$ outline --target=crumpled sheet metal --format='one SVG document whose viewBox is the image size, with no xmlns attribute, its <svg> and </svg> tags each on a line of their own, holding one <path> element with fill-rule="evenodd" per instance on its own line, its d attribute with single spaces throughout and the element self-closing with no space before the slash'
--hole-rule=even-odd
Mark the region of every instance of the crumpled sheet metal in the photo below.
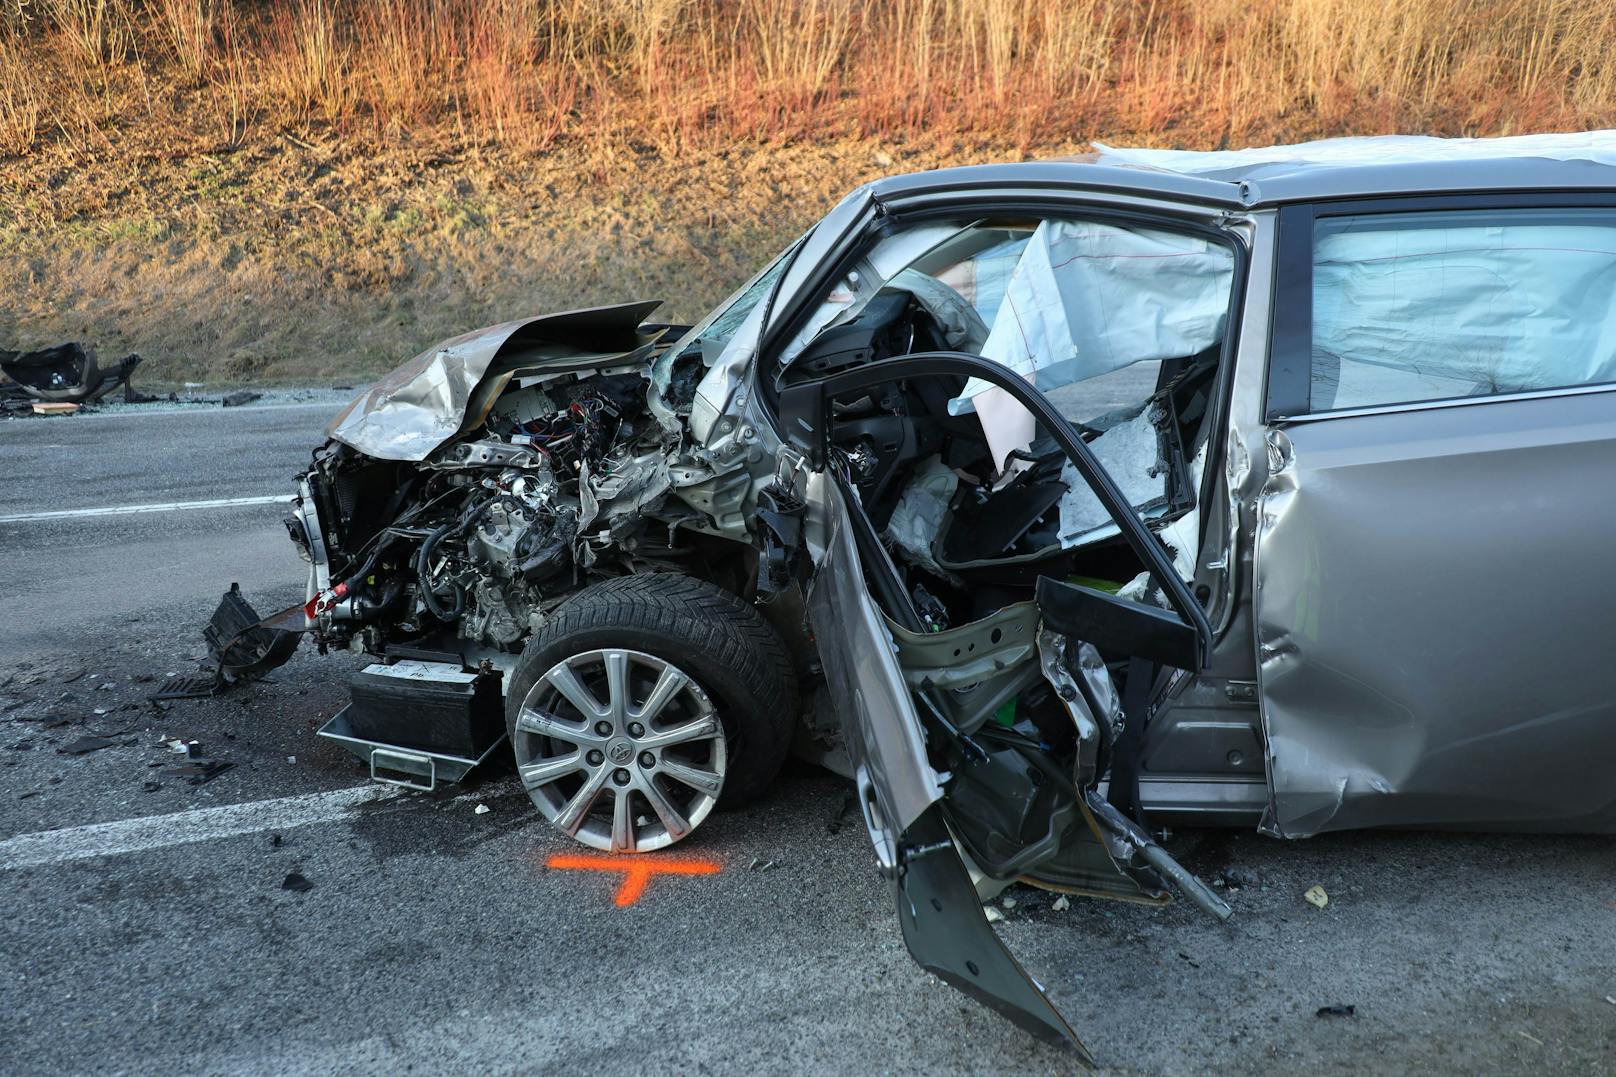
<svg viewBox="0 0 1616 1077">
<path fill-rule="evenodd" d="M 1269 475 L 1259 499 L 1255 583 L 1259 677 L 1272 797 L 1259 829 L 1281 838 L 1380 825 L 1598 831 L 1616 830 L 1616 795 L 1607 761 L 1616 757 L 1616 666 L 1608 657 L 1616 613 L 1590 551 L 1605 549 L 1616 526 L 1616 503 L 1597 495 L 1616 460 L 1616 423 L 1607 398 L 1591 396 L 1334 420 L 1269 431 Z"/>
<path fill-rule="evenodd" d="M 435 345 L 369 386 L 328 425 L 326 435 L 374 458 L 401 461 L 421 461 L 462 430 L 478 386 L 495 368 L 496 360 L 518 356 L 525 349 L 543 345 L 563 345 L 585 355 L 627 354 L 644 345 L 636 329 L 660 302 L 655 300 L 563 312 L 505 323 L 463 334 Z"/>
</svg>

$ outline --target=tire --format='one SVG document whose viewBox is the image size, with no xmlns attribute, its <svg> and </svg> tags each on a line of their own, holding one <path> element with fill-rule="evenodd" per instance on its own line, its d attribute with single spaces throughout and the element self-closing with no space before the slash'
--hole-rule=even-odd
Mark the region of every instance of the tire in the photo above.
<svg viewBox="0 0 1616 1077">
<path fill-rule="evenodd" d="M 675 666 L 695 681 L 718 714 L 724 734 L 727 768 L 717 805 L 729 809 L 754 800 L 767 789 L 785 761 L 797 721 L 797 687 L 793 664 L 778 633 L 751 604 L 711 583 L 675 573 L 650 573 L 614 578 L 583 589 L 563 603 L 529 641 L 514 668 L 506 696 L 507 730 L 517 745 L 517 717 L 536 683 L 563 659 L 611 647 L 641 653 Z"/>
</svg>

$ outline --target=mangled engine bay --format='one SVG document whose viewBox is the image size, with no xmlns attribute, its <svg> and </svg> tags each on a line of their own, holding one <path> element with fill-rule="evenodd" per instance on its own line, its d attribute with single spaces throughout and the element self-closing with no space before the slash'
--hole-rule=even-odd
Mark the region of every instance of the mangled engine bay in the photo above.
<svg viewBox="0 0 1616 1077">
<path fill-rule="evenodd" d="M 599 532 L 581 537 L 583 528 L 601 519 L 602 493 L 622 493 L 629 474 L 660 470 L 662 430 L 644 414 L 644 379 L 638 373 L 594 376 L 586 382 L 565 374 L 506 392 L 475 433 L 432 454 L 419 464 L 374 460 L 335 440 L 320 448 L 304 480 L 321 520 L 333 587 L 343 593 L 321 610 L 320 639 L 339 645 L 358 632 L 371 653 L 443 629 L 474 645 L 508 650 L 539 626 L 548 598 L 571 589 L 585 569 L 631 571 L 655 556 L 641 543 L 603 542 Z M 307 550 L 307 536 L 294 535 Z M 665 559 L 678 557 L 670 546 Z"/>
<path fill-rule="evenodd" d="M 682 425 L 661 420 L 649 411 L 647 373 L 668 327 L 639 325 L 651 303 L 553 317 L 483 332 L 501 340 L 479 373 L 472 362 L 481 341 L 449 342 L 374 388 L 331 425 L 332 439 L 320 448 L 301 480 L 299 509 L 287 522 L 294 541 L 314 566 L 308 614 L 321 645 L 357 647 L 375 654 L 429 639 L 446 651 L 518 651 L 556 603 L 590 579 L 653 571 L 690 572 L 710 578 L 734 570 L 714 553 L 722 524 L 693 504 L 711 507 L 725 476 L 744 493 L 752 483 L 747 473 L 715 466 L 716 456 L 685 444 Z M 463 409 L 450 412 L 460 424 L 442 442 L 444 408 L 435 397 L 456 365 Z M 578 338 L 578 314 L 591 318 Z"/>
</svg>

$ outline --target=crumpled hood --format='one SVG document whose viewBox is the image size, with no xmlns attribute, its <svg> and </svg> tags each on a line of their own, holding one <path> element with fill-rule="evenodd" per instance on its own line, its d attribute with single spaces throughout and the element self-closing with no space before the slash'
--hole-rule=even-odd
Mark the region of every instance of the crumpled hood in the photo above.
<svg viewBox="0 0 1616 1077">
<path fill-rule="evenodd" d="M 433 346 L 369 386 L 329 423 L 326 435 L 376 459 L 419 462 L 462 431 L 482 421 L 495 398 L 517 371 L 561 370 L 630 363 L 639 351 L 648 356 L 662 334 L 641 332 L 638 328 L 660 299 L 556 313 L 507 322 L 450 338 Z"/>
</svg>

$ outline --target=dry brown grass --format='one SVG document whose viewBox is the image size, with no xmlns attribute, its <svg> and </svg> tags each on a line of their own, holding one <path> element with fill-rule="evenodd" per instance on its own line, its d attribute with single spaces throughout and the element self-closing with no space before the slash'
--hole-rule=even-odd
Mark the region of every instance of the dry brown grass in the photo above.
<svg viewBox="0 0 1616 1077">
<path fill-rule="evenodd" d="M 1560 0 L 1275 0 L 943 0 L 280 0 L 4 0 L 0 30 L 8 39 L 6 152 L 19 153 L 55 142 L 93 147 L 83 118 L 124 131 L 148 125 L 168 132 L 181 153 L 224 132 L 225 145 L 238 145 L 251 127 L 383 142 L 435 137 L 536 152 L 566 140 L 614 148 L 646 141 L 667 150 L 811 137 L 972 137 L 1017 149 L 1097 131 L 1135 139 L 1197 146 L 1390 129 L 1482 133 L 1606 123 L 1616 108 L 1616 5 Z M 28 124 L 28 102 L 42 102 L 46 120 Z"/>
<path fill-rule="evenodd" d="M 1087 139 L 1200 148 L 1390 131 L 1477 135 L 1616 125 L 1616 5 L 1585 0 L 838 0 L 0 0 L 0 296 L 0 344 L 33 346 L 73 337 L 148 356 L 147 377 L 307 378 L 383 368 L 440 337 L 486 322 L 597 302 L 663 296 L 673 319 L 695 318 L 853 185 L 883 173 L 1081 149 Z"/>
</svg>

